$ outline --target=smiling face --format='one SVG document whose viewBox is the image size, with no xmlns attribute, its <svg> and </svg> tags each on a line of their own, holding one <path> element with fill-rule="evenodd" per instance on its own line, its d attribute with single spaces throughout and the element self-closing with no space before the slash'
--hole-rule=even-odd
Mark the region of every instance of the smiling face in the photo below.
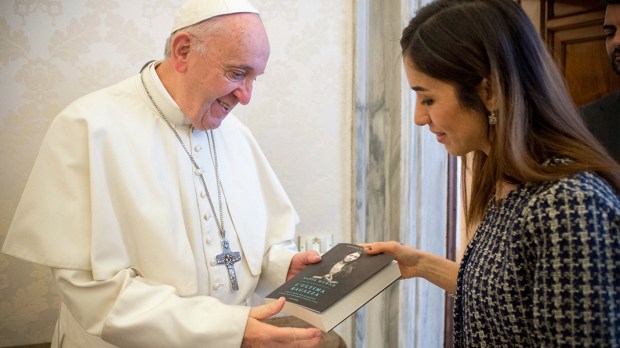
<svg viewBox="0 0 620 348">
<path fill-rule="evenodd" d="M 488 129 L 487 116 L 479 111 L 471 109 L 464 109 L 458 97 L 456 88 L 452 85 L 431 77 L 418 71 L 408 57 L 404 59 L 404 65 L 408 83 L 416 93 L 416 102 L 414 114 L 414 121 L 416 125 L 421 126 L 428 125 L 430 131 L 435 134 L 438 142 L 443 143 L 449 153 L 456 156 L 464 155 L 474 150 L 480 150 L 489 153 L 490 145 L 487 135 Z"/>
<path fill-rule="evenodd" d="M 184 75 L 183 92 L 177 97 L 177 102 L 195 128 L 201 130 L 218 128 L 223 120 L 238 103 L 245 105 L 250 102 L 254 80 L 264 73 L 269 55 L 269 45 L 266 33 L 262 23 L 257 15 L 244 13 L 226 16 L 221 19 L 224 30 L 219 31 L 202 42 L 194 36 L 190 36 L 190 40 L 194 40 L 194 45 L 190 47 L 190 51 L 187 57 L 187 68 Z M 204 52 L 196 48 L 204 44 Z"/>
<path fill-rule="evenodd" d="M 620 35 L 617 31 L 620 26 L 620 4 L 611 4 L 607 5 L 603 28 L 606 40 L 606 48 L 611 62 L 612 68 L 617 74 L 620 74 Z"/>
</svg>

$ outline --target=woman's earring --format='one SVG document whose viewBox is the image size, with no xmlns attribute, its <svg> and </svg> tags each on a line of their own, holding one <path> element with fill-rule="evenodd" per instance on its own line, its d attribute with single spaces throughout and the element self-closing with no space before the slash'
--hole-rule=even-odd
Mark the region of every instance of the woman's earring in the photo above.
<svg viewBox="0 0 620 348">
<path fill-rule="evenodd" d="M 497 123 L 497 119 L 494 112 L 492 111 L 491 111 L 488 116 L 489 125 L 495 125 Z"/>
</svg>

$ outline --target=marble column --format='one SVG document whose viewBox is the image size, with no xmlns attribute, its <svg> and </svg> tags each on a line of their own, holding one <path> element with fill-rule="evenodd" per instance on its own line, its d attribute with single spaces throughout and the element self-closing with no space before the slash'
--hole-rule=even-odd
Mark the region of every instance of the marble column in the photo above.
<svg viewBox="0 0 620 348">
<path fill-rule="evenodd" d="M 402 30 L 421 3 L 414 0 L 388 1 L 356 0 L 356 46 L 354 142 L 354 230 L 352 238 L 355 242 L 393 240 L 445 256 L 447 164 L 448 160 L 446 150 L 436 142 L 427 129 L 414 126 L 412 118 L 415 99 L 407 84 L 402 67 L 399 41 Z M 354 347 L 443 347 L 444 305 L 444 291 L 425 281 L 409 279 L 399 281 L 356 313 L 354 324 Z"/>
</svg>

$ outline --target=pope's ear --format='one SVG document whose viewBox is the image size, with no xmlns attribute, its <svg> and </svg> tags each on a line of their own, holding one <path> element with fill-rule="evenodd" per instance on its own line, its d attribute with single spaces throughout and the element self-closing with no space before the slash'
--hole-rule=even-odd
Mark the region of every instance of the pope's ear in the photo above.
<svg viewBox="0 0 620 348">
<path fill-rule="evenodd" d="M 187 63 L 191 50 L 191 46 L 192 38 L 190 34 L 185 32 L 179 32 L 175 34 L 172 40 L 170 50 L 171 57 L 175 64 L 175 68 L 180 72 L 185 72 L 187 68 Z"/>
<path fill-rule="evenodd" d="M 493 88 L 488 78 L 484 78 L 481 82 L 478 87 L 478 91 L 480 99 L 484 104 L 487 110 L 497 110 L 496 101 L 496 95 L 493 90 Z"/>
</svg>

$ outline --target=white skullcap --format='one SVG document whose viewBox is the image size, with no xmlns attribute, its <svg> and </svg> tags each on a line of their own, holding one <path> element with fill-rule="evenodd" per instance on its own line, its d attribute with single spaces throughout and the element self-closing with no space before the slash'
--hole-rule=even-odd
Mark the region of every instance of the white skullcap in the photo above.
<svg viewBox="0 0 620 348">
<path fill-rule="evenodd" d="M 187 27 L 213 17 L 235 13 L 254 13 L 259 14 L 255 7 L 246 0 L 188 0 L 179 10 L 175 18 L 171 33 L 183 28 Z"/>
</svg>

